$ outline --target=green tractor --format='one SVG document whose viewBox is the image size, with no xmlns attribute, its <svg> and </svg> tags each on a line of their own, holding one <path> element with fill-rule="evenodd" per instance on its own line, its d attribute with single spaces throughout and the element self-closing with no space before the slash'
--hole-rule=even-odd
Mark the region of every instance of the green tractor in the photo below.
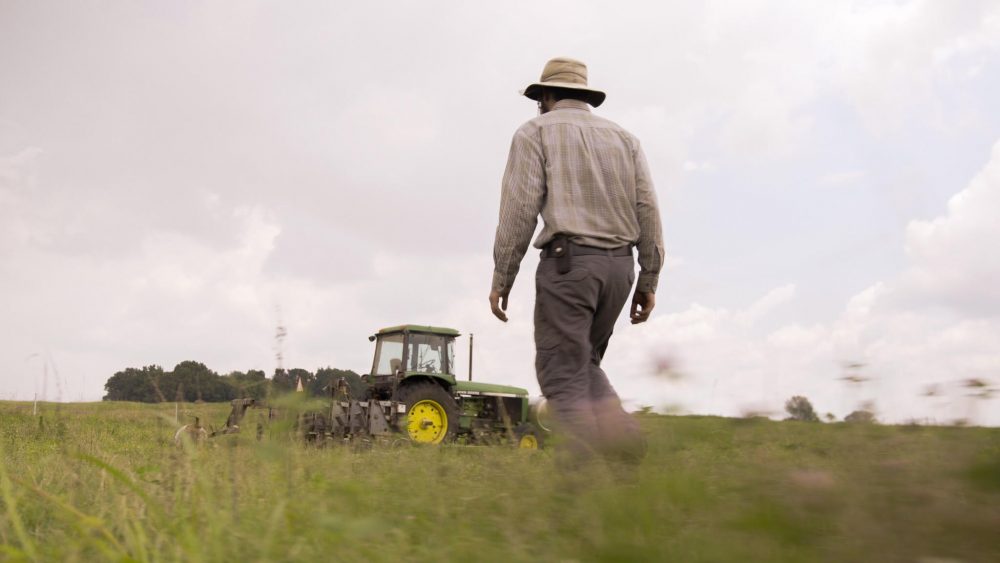
<svg viewBox="0 0 1000 563">
<path fill-rule="evenodd" d="M 430 326 L 402 325 L 380 330 L 368 339 L 377 343 L 371 372 L 362 377 L 369 384 L 368 397 L 396 407 L 394 425 L 414 442 L 434 444 L 459 439 L 472 442 L 511 441 L 524 448 L 538 448 L 544 439 L 533 419 L 527 391 L 517 387 L 462 380 L 456 378 L 455 341 L 460 334 L 454 329 Z M 470 339 L 470 376 L 471 380 L 471 343 Z"/>
<path fill-rule="evenodd" d="M 542 447 L 547 429 L 538 419 L 544 415 L 544 401 L 535 410 L 529 402 L 528 392 L 522 388 L 471 381 L 472 338 L 470 334 L 469 380 L 459 380 L 456 375 L 455 342 L 460 333 L 454 329 L 419 325 L 402 325 L 382 329 L 368 338 L 376 344 L 371 372 L 362 376 L 367 388 L 364 397 L 352 396 L 349 385 L 342 379 L 331 387 L 329 407 L 298 416 L 297 428 L 307 441 L 352 441 L 356 439 L 399 438 L 422 444 L 438 444 L 451 441 L 476 444 L 513 444 L 521 448 L 537 449 Z M 233 411 L 221 433 L 238 432 L 240 421 L 248 408 L 257 406 L 252 399 L 233 400 Z"/>
</svg>

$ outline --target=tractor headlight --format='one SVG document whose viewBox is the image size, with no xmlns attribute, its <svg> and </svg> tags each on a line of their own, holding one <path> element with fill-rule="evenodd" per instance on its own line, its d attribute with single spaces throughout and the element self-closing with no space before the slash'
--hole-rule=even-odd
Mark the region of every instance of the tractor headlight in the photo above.
<svg viewBox="0 0 1000 563">
<path fill-rule="evenodd" d="M 540 430 L 547 432 L 551 432 L 551 414 L 548 407 L 547 401 L 545 397 L 537 397 L 530 400 L 529 413 L 529 421 L 533 422 Z"/>
</svg>

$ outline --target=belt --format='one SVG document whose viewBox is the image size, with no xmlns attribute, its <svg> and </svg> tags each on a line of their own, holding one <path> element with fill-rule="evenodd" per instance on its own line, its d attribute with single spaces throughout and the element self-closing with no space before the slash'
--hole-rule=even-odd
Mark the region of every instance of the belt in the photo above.
<svg viewBox="0 0 1000 563">
<path fill-rule="evenodd" d="M 626 245 L 609 249 L 577 244 L 572 242 L 557 239 L 547 244 L 543 249 L 541 255 L 542 258 L 556 258 L 561 254 L 556 251 L 556 245 L 567 245 L 571 251 L 571 255 L 575 256 L 586 255 L 603 255 L 611 257 L 628 256 L 632 256 L 632 245 Z"/>
</svg>

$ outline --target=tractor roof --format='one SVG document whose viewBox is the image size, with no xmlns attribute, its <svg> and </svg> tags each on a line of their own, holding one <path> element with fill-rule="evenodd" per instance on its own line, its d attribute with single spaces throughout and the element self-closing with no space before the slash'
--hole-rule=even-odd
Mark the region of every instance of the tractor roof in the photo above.
<svg viewBox="0 0 1000 563">
<path fill-rule="evenodd" d="M 381 329 L 376 334 L 388 334 L 406 331 L 420 333 L 427 333 L 448 336 L 461 336 L 457 330 L 449 328 L 424 325 L 405 324 Z"/>
</svg>

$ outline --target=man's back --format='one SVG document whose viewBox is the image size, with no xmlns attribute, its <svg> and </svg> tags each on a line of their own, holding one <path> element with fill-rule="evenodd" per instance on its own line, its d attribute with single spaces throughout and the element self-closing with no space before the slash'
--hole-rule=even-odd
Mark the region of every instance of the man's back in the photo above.
<svg viewBox="0 0 1000 563">
<path fill-rule="evenodd" d="M 639 239 L 639 225 L 636 216 L 636 151 L 638 144 L 633 136 L 615 123 L 591 113 L 585 102 L 573 100 L 563 100 L 551 111 L 524 124 L 518 132 L 535 140 L 540 146 L 545 168 L 547 194 L 541 213 L 545 226 L 535 246 L 541 248 L 557 233 L 571 233 L 577 243 L 613 249 Z"/>
<path fill-rule="evenodd" d="M 663 258 L 659 213 L 645 158 L 636 138 L 617 124 L 592 114 L 585 102 L 571 99 L 557 101 L 552 110 L 525 123 L 514 134 L 503 182 L 500 215 L 494 255 L 496 266 L 493 288 L 501 292 L 509 291 L 540 214 L 545 224 L 534 244 L 535 248 L 544 248 L 558 234 L 567 235 L 574 243 L 601 248 L 616 248 L 629 245 L 637 246 L 639 263 L 642 269 L 638 285 L 641 292 L 654 292 Z"/>
</svg>

